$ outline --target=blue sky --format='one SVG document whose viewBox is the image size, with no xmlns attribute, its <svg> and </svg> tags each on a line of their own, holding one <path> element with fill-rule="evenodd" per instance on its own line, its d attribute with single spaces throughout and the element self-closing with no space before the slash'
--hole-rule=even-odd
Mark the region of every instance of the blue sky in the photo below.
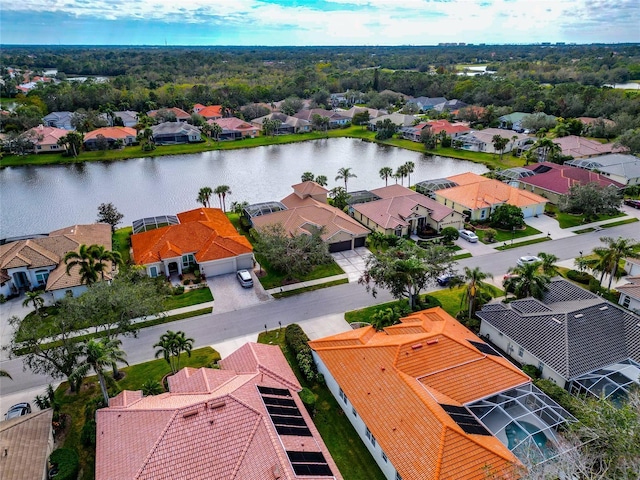
<svg viewBox="0 0 640 480">
<path fill-rule="evenodd" d="M 611 43 L 640 41 L 640 0 L 0 0 L 0 43 L 9 44 L 178 45 L 432 45 L 443 42 L 490 43 L 533 43 L 542 42 Z"/>
</svg>

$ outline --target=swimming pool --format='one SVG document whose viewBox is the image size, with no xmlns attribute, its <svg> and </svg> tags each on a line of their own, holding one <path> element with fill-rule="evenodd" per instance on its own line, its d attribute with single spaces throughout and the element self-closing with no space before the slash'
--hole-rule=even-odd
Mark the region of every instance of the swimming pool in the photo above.
<svg viewBox="0 0 640 480">
<path fill-rule="evenodd" d="M 513 421 L 505 427 L 505 431 L 508 441 L 508 448 L 512 451 L 519 446 L 522 442 L 527 440 L 527 438 L 531 438 L 542 454 L 546 458 L 552 456 L 553 447 L 552 443 L 544 433 L 535 425 L 525 421 Z M 525 442 L 525 445 L 530 442 Z"/>
</svg>

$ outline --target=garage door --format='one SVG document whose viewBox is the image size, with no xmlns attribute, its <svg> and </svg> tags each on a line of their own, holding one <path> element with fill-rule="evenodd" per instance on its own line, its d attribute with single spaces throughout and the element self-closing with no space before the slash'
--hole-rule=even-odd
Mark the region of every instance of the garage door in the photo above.
<svg viewBox="0 0 640 480">
<path fill-rule="evenodd" d="M 228 261 L 223 261 L 208 263 L 205 268 L 205 270 L 207 277 L 215 276 L 235 272 L 235 262 L 232 260 Z"/>
<path fill-rule="evenodd" d="M 333 253 L 334 252 L 338 252 L 348 250 L 352 249 L 351 248 L 351 239 L 346 241 L 333 243 L 329 245 L 329 251 Z"/>
<path fill-rule="evenodd" d="M 365 245 L 365 243 L 366 237 L 360 237 L 355 239 L 354 240 L 354 247 L 364 247 Z"/>
</svg>

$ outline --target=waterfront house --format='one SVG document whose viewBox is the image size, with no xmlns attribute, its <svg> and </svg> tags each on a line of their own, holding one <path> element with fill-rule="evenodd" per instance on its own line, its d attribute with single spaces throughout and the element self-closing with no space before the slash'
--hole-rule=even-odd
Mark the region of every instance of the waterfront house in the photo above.
<svg viewBox="0 0 640 480">
<path fill-rule="evenodd" d="M 165 108 L 160 110 L 167 110 L 174 113 L 176 117 L 176 122 L 186 122 L 191 119 L 191 115 L 187 112 L 177 107 L 173 107 L 169 108 Z M 147 113 L 148 116 L 155 119 L 160 109 L 156 110 L 152 110 Z"/>
<path fill-rule="evenodd" d="M 153 135 L 154 142 L 159 145 L 192 143 L 202 141 L 201 132 L 197 127 L 183 122 L 165 122 L 160 124 L 152 126 L 151 128 Z"/>
<path fill-rule="evenodd" d="M 116 142 L 120 141 L 123 146 L 131 146 L 136 142 L 137 134 L 136 130 L 131 127 L 102 127 L 85 134 L 84 139 L 84 147 L 88 150 L 96 150 L 98 147 L 98 137 L 102 135 L 108 144 L 108 148 L 113 148 Z"/>
<path fill-rule="evenodd" d="M 553 142 L 561 148 L 561 155 L 573 157 L 574 159 L 579 158 L 598 156 L 606 154 L 626 152 L 626 147 L 615 147 L 613 143 L 603 144 L 597 141 L 573 135 L 553 139 Z"/>
<path fill-rule="evenodd" d="M 586 159 L 576 159 L 568 161 L 565 164 L 588 170 L 596 171 L 601 174 L 612 180 L 627 186 L 636 185 L 640 185 L 640 158 L 636 156 L 627 154 L 621 154 L 608 154 Z"/>
<path fill-rule="evenodd" d="M 52 112 L 47 115 L 43 119 L 43 123 L 45 126 L 54 127 L 66 130 L 76 130 L 73 126 L 71 121 L 73 116 L 73 113 L 69 111 L 62 111 L 58 112 Z"/>
<path fill-rule="evenodd" d="M 251 123 L 259 128 L 263 131 L 263 124 L 265 120 L 276 120 L 280 122 L 279 126 L 274 134 L 279 135 L 297 133 L 303 133 L 312 131 L 312 126 L 311 122 L 303 119 L 277 112 L 274 112 L 267 115 L 252 120 Z"/>
<path fill-rule="evenodd" d="M 509 140 L 502 154 L 510 152 L 515 148 L 517 148 L 532 140 L 528 135 L 494 128 L 488 128 L 481 130 L 473 130 L 469 132 L 458 135 L 456 139 L 459 143 L 459 148 L 466 150 L 496 154 L 501 152 L 495 150 L 493 142 L 493 137 L 497 135 Z"/>
<path fill-rule="evenodd" d="M 113 112 L 115 118 L 119 118 L 123 126 L 128 127 L 135 127 L 138 123 L 138 112 L 126 110 L 127 111 L 117 111 Z"/>
<path fill-rule="evenodd" d="M 337 128 L 343 126 L 349 125 L 351 121 L 350 117 L 345 116 L 340 112 L 331 111 L 318 108 L 313 108 L 315 109 L 302 110 L 293 116 L 313 123 L 313 119 L 314 115 L 318 115 L 321 117 L 325 117 L 329 119 L 329 123 L 328 128 Z"/>
<path fill-rule="evenodd" d="M 259 134 L 259 128 L 236 117 L 229 117 L 227 118 L 220 118 L 213 120 L 209 120 L 206 122 L 210 124 L 217 123 L 222 129 L 218 140 L 233 140 L 245 138 L 255 138 Z"/>
<path fill-rule="evenodd" d="M 68 134 L 69 130 L 55 127 L 39 125 L 39 126 L 30 129 L 26 132 L 22 134 L 22 138 L 27 138 L 34 144 L 33 153 L 59 153 L 65 151 L 65 147 L 58 144 L 59 140 Z"/>
</svg>

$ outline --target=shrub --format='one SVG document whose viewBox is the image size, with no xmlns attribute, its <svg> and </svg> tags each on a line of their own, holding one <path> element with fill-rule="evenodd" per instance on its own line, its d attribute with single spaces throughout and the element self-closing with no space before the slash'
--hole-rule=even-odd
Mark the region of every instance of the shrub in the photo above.
<svg viewBox="0 0 640 480">
<path fill-rule="evenodd" d="M 92 419 L 85 422 L 82 428 L 81 433 L 81 443 L 88 447 L 95 447 L 96 443 L 96 434 L 97 426 L 95 420 Z"/>
<path fill-rule="evenodd" d="M 299 396 L 306 408 L 310 415 L 313 416 L 315 412 L 315 407 L 317 398 L 315 394 L 308 388 L 304 387 L 299 393 Z"/>
<path fill-rule="evenodd" d="M 566 275 L 568 279 L 586 285 L 590 285 L 592 279 L 597 281 L 592 275 L 586 272 L 582 272 L 574 270 L 569 270 Z"/>
<path fill-rule="evenodd" d="M 318 374 L 315 363 L 312 356 L 311 350 L 307 343 L 309 339 L 300 326 L 296 324 L 290 324 L 285 329 L 285 340 L 289 348 L 291 348 L 295 355 L 301 372 L 309 382 L 318 381 Z"/>
<path fill-rule="evenodd" d="M 172 291 L 172 294 L 176 296 L 183 294 L 185 290 L 184 286 L 180 285 L 176 286 L 175 286 Z"/>
<path fill-rule="evenodd" d="M 6 303 L 7 299 L 4 294 L 0 294 L 0 304 L 2 304 Z"/>
<path fill-rule="evenodd" d="M 49 462 L 57 467 L 58 472 L 55 476 L 55 480 L 76 480 L 79 472 L 79 457 L 76 451 L 68 448 L 60 448 L 52 452 L 49 458 Z"/>
<path fill-rule="evenodd" d="M 591 278 L 588 283 L 589 290 L 593 293 L 599 294 L 603 294 L 607 290 L 605 288 L 601 286 L 600 282 L 595 278 Z"/>
<path fill-rule="evenodd" d="M 540 378 L 541 373 L 539 369 L 533 365 L 528 364 L 524 364 L 522 368 L 523 372 L 528 375 L 533 379 L 536 379 Z"/>
<path fill-rule="evenodd" d="M 541 390 L 555 401 L 561 406 L 571 413 L 574 411 L 574 398 L 565 390 L 550 380 L 546 379 L 536 379 L 532 382 Z"/>
<path fill-rule="evenodd" d="M 459 238 L 459 233 L 457 229 L 453 227 L 446 227 L 439 233 L 441 234 L 443 238 L 443 242 L 446 244 L 450 244 L 452 243 Z"/>
<path fill-rule="evenodd" d="M 488 243 L 492 243 L 495 241 L 497 233 L 495 229 L 489 228 L 484 230 L 484 240 Z"/>
</svg>

